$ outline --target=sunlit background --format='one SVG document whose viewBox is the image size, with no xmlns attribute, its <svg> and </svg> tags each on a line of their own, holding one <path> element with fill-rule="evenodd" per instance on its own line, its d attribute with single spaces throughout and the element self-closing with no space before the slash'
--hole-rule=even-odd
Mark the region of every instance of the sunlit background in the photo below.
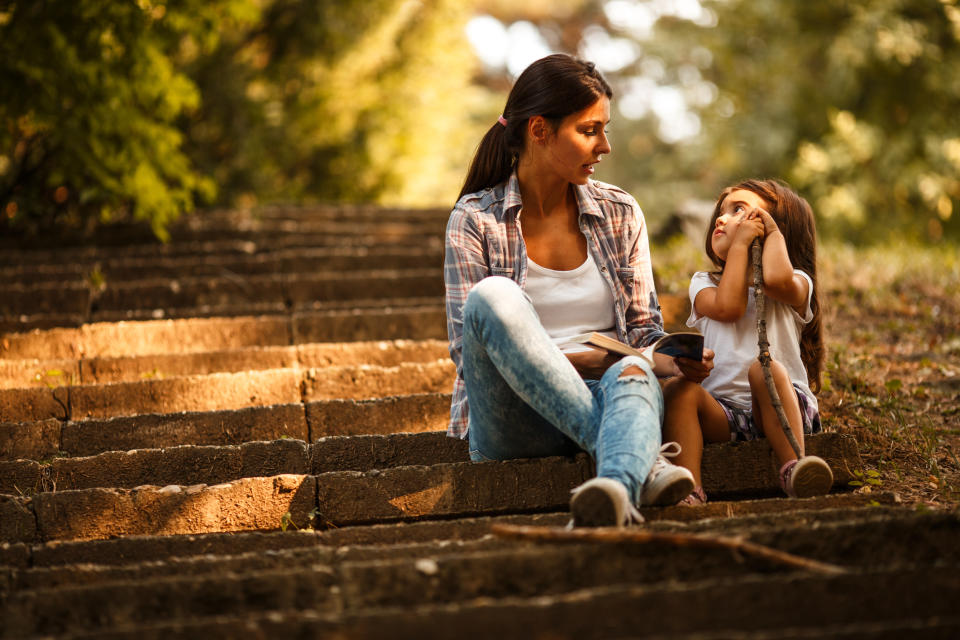
<svg viewBox="0 0 960 640">
<path fill-rule="evenodd" d="M 954 0 L 874 0 L 870 2 L 759 2 L 747 0 L 333 0 L 318 3 L 305 0 L 140 0 L 124 3 L 78 0 L 70 3 L 7 3 L 0 19 L 0 231 L 17 233 L 61 225 L 84 227 L 132 218 L 149 220 L 160 237 L 181 213 L 217 206 L 252 208 L 271 203 L 359 202 L 393 206 L 452 206 L 476 143 L 500 113 L 510 84 L 530 62 L 552 52 L 568 52 L 596 62 L 615 89 L 610 155 L 595 176 L 631 191 L 654 228 L 690 202 L 711 201 L 725 185 L 749 176 L 784 178 L 813 203 L 822 233 L 856 242 L 905 237 L 929 242 L 956 241 L 960 233 L 960 9 Z"/>
</svg>

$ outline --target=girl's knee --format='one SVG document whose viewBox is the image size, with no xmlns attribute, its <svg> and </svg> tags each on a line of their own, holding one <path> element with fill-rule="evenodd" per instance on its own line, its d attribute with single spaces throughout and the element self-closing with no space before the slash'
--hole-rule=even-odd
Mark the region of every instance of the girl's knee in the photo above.
<svg viewBox="0 0 960 640">
<path fill-rule="evenodd" d="M 663 389 L 664 397 L 667 402 L 675 402 L 679 401 L 686 402 L 695 399 L 702 393 L 706 393 L 702 386 L 698 383 L 689 380 L 681 376 L 675 376 L 666 382 Z"/>
<path fill-rule="evenodd" d="M 765 385 L 765 381 L 762 364 L 757 360 L 752 363 L 748 371 L 748 380 L 752 386 Z M 780 382 L 789 379 L 786 369 L 776 360 L 770 359 L 770 370 L 774 380 Z"/>
</svg>

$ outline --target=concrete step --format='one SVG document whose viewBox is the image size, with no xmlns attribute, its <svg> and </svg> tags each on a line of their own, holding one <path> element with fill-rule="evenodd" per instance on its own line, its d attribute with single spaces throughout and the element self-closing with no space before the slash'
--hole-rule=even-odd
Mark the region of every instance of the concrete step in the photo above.
<svg viewBox="0 0 960 640">
<path fill-rule="evenodd" d="M 27 459 L 0 461 L 0 493 L 18 495 L 49 491 L 95 488 L 133 488 L 141 485 L 194 484 L 217 484 L 245 477 L 349 471 L 370 472 L 398 467 L 469 461 L 466 441 L 447 437 L 443 431 L 430 432 L 320 437 L 312 445 L 303 440 L 287 438 L 273 441 L 250 441 L 234 445 L 206 446 L 186 445 L 147 449 L 113 450 L 92 456 L 58 457 L 46 463 Z M 702 467 L 705 488 L 712 497 L 777 493 L 775 465 L 765 443 L 752 443 L 746 446 L 716 445 L 706 448 Z M 836 489 L 844 488 L 862 466 L 853 440 L 834 434 L 821 434 L 807 439 L 809 453 L 823 456 L 834 468 Z"/>
<path fill-rule="evenodd" d="M 590 465 L 585 456 L 577 459 L 558 458 L 490 464 L 452 463 L 397 468 L 370 472 L 331 472 L 316 476 L 287 474 L 270 477 L 251 477 L 217 485 L 169 486 L 144 486 L 132 489 L 91 489 L 40 493 L 30 498 L 0 496 L 0 541 L 13 542 L 96 539 L 130 535 L 173 535 L 217 532 L 275 530 L 287 524 L 303 529 L 316 521 L 323 527 L 365 523 L 554 510 L 567 507 L 570 490 L 590 476 Z"/>
<path fill-rule="evenodd" d="M 223 307 L 250 304 L 271 304 L 297 308 L 315 301 L 430 297 L 444 295 L 441 268 L 392 270 L 368 270 L 345 272 L 327 271 L 308 274 L 277 274 L 219 277 L 191 277 L 118 282 L 106 282 L 98 289 L 84 283 L 49 282 L 26 285 L 20 283 L 0 284 L 0 315 L 15 318 L 22 315 L 58 313 L 63 314 L 81 314 L 138 309 L 147 310 L 173 308 Z"/>
<path fill-rule="evenodd" d="M 256 231 L 228 235 L 218 231 L 193 233 L 194 238 L 188 238 L 189 232 L 165 245 L 154 238 L 144 237 L 132 243 L 69 246 L 54 248 L 24 249 L 11 247 L 0 250 L 0 267 L 23 265 L 44 265 L 85 262 L 101 262 L 115 259 L 189 256 L 222 254 L 251 255 L 262 252 L 330 247 L 384 250 L 400 247 L 434 250 L 442 253 L 444 228 L 442 224 L 418 225 L 380 236 L 362 233 L 357 227 L 348 224 L 328 233 L 321 231 L 322 226 L 316 226 L 310 233 L 274 233 L 268 237 Z M 418 230 L 411 235 L 409 230 Z"/>
<path fill-rule="evenodd" d="M 113 451 L 87 457 L 57 458 L 48 463 L 25 460 L 0 461 L 0 492 L 12 495 L 91 488 L 131 488 L 149 484 L 163 486 L 171 484 L 217 484 L 242 478 L 283 474 L 321 474 L 325 472 L 351 470 L 365 471 L 402 466 L 469 461 L 466 441 L 446 437 L 444 432 L 426 432 L 417 434 L 398 434 L 387 436 L 364 436 L 320 438 L 313 446 L 301 440 L 286 439 L 221 446 L 184 445 L 159 449 L 137 449 L 123 452 Z"/>
<path fill-rule="evenodd" d="M 594 587 L 556 595 L 494 599 L 484 598 L 463 602 L 336 612 L 330 602 L 314 599 L 312 609 L 299 600 L 271 612 L 238 603 L 231 610 L 248 610 L 247 615 L 207 616 L 182 621 L 147 623 L 120 622 L 109 634 L 102 630 L 103 621 L 91 623 L 95 631 L 76 633 L 63 637 L 151 640 L 165 638 L 212 638 L 334 637 L 355 640 L 446 637 L 453 628 L 460 639 L 551 637 L 564 640 L 622 638 L 690 639 L 737 638 L 771 640 L 775 638 L 842 638 L 846 639 L 953 638 L 960 629 L 960 620 L 941 596 L 957 597 L 956 585 L 950 579 L 951 568 L 930 569 L 930 579 L 925 581 L 925 568 L 910 570 L 865 570 L 838 577 L 777 575 L 738 580 L 724 578 L 652 589 L 647 586 Z M 715 606 L 717 593 L 733 588 L 742 597 L 723 607 Z M 237 586 L 223 599 L 235 603 Z M 75 628 L 85 628 L 83 619 L 71 621 Z M 131 620 L 128 614 L 105 623 Z M 56 633 L 57 627 L 46 623 L 47 633 Z M 803 602 L 803 611 L 798 614 L 796 602 Z"/>
<path fill-rule="evenodd" d="M 155 534 L 170 535 L 280 528 L 282 520 L 275 514 L 289 512 L 298 528 L 314 521 L 322 528 L 371 523 L 489 514 L 564 510 L 568 504 L 570 490 L 592 476 L 592 463 L 584 453 L 574 458 L 552 458 L 483 463 L 449 462 L 378 468 L 361 471 L 322 471 L 344 465 L 341 460 L 327 456 L 329 449 L 323 441 L 310 450 L 304 442 L 254 443 L 232 449 L 184 448 L 167 451 L 98 456 L 94 459 L 58 462 L 56 469 L 62 472 L 67 483 L 71 472 L 82 483 L 107 475 L 104 485 L 135 481 L 152 472 L 155 477 L 167 472 L 146 471 L 143 465 L 156 462 L 179 466 L 182 472 L 170 471 L 176 478 L 207 473 L 240 478 L 216 485 L 167 486 L 143 485 L 131 489 L 103 488 L 52 491 L 51 472 L 41 472 L 38 482 L 42 491 L 31 497 L 10 497 L 0 504 L 0 512 L 8 522 L 0 539 L 12 542 L 61 539 L 90 539 L 121 535 Z M 728 446 L 709 448 L 704 463 L 705 490 L 714 496 L 773 493 L 777 485 L 772 464 L 766 473 L 753 472 L 755 484 L 734 485 L 728 478 L 720 486 L 708 480 L 715 471 L 743 467 L 760 468 L 773 460 L 767 444 L 745 451 Z M 835 471 L 835 486 L 842 489 L 852 478 L 859 459 L 838 454 L 846 438 L 810 438 L 809 452 L 823 455 Z M 461 447 L 421 437 L 425 450 L 454 460 L 463 455 Z M 375 450 L 368 458 L 349 466 L 365 466 L 382 460 Z M 270 477 L 250 477 L 261 471 L 301 471 Z M 371 441 L 359 441 L 358 448 Z"/>
<path fill-rule="evenodd" d="M 0 267 L 0 281 L 34 285 L 46 282 L 70 283 L 92 285 L 92 278 L 102 279 L 105 284 L 153 279 L 177 279 L 189 277 L 244 277 L 256 275 L 301 274 L 329 271 L 339 272 L 368 270 L 372 268 L 392 270 L 421 269 L 438 269 L 442 267 L 443 253 L 433 249 L 425 250 L 418 247 L 398 247 L 371 249 L 356 247 L 319 247 L 257 252 L 252 254 L 237 253 L 142 257 L 136 256 L 65 263 L 60 261 L 47 264 L 23 264 Z"/>
<path fill-rule="evenodd" d="M 345 308 L 256 316 L 228 317 L 205 317 L 127 322 L 98 322 L 75 327 L 11 331 L 0 334 L 0 358 L 48 360 L 212 352 L 250 347 L 282 346 L 323 342 L 348 342 L 399 339 L 446 339 L 445 316 L 441 299 L 427 305 L 419 298 L 414 305 L 402 305 L 380 300 L 351 304 Z"/>
<path fill-rule="evenodd" d="M 340 343 L 315 343 L 287 346 L 249 347 L 209 352 L 138 355 L 71 360 L 61 359 L 51 360 L 0 360 L 0 388 L 52 387 L 80 384 L 102 384 L 209 374 L 289 368 L 318 368 L 330 366 L 365 365 L 396 366 L 402 363 L 437 361 L 448 357 L 448 342 L 437 340 L 395 340 Z"/>
<path fill-rule="evenodd" d="M 108 539 L 35 543 L 7 543 L 0 546 L 0 565 L 4 570 L 47 569 L 70 573 L 74 565 L 97 566 L 102 572 L 108 567 L 134 566 L 144 563 L 154 564 L 193 557 L 232 557 L 237 555 L 278 553 L 285 550 L 310 548 L 321 546 L 338 550 L 350 547 L 380 551 L 381 556 L 390 555 L 400 548 L 429 544 L 445 545 L 459 541 L 473 541 L 487 537 L 493 524 L 561 526 L 570 518 L 566 513 L 522 514 L 370 525 L 324 530 L 298 530 L 290 527 L 285 531 L 212 533 L 192 535 L 160 536 L 149 535 L 116 537 Z M 862 499 L 858 505 L 848 504 L 847 509 L 865 507 Z"/>
<path fill-rule="evenodd" d="M 342 630 L 350 637 L 385 637 L 388 625 L 396 638 L 427 629 L 423 621 L 455 625 L 477 622 L 485 633 L 517 634 L 517 620 L 535 616 L 538 630 L 565 630 L 572 637 L 608 637 L 609 632 L 623 633 L 639 613 L 677 609 L 678 616 L 657 617 L 659 633 L 686 633 L 743 628 L 734 624 L 749 610 L 748 628 L 779 630 L 788 611 L 795 611 L 796 602 L 804 602 L 803 615 L 793 623 L 812 629 L 831 625 L 886 622 L 902 627 L 904 622 L 951 615 L 960 587 L 951 575 L 960 565 L 955 539 L 959 527 L 956 514 L 921 516 L 901 514 L 882 530 L 899 534 L 879 536 L 875 520 L 865 524 L 854 519 L 818 529 L 781 529 L 778 549 L 821 560 L 833 553 L 846 558 L 846 574 L 828 575 L 786 569 L 755 558 L 740 557 L 720 549 L 706 550 L 656 544 L 636 545 L 571 544 L 561 545 L 500 544 L 428 545 L 368 559 L 357 549 L 335 554 L 321 548 L 282 552 L 275 557 L 211 559 L 184 563 L 189 576 L 125 579 L 122 572 L 113 570 L 118 579 L 83 585 L 18 589 L 3 605 L 12 630 L 22 634 L 86 630 L 214 616 L 226 609 L 247 612 L 309 612 L 328 615 L 326 631 Z M 718 607 L 709 606 L 720 587 L 749 595 Z M 865 536 L 872 541 L 854 560 L 843 554 L 850 540 Z M 917 548 L 950 549 L 934 563 Z M 600 630 L 587 612 L 601 608 L 605 614 Z M 487 637 L 468 624 L 470 637 Z"/>
<path fill-rule="evenodd" d="M 292 206 L 273 205 L 258 208 L 255 213 L 224 209 L 204 212 L 203 216 L 191 216 L 182 220 L 177 226 L 191 228 L 208 228 L 239 227 L 263 225 L 272 225 L 296 231 L 299 225 L 317 222 L 348 220 L 372 222 L 396 220 L 411 221 L 436 221 L 445 223 L 450 216 L 450 208 L 445 207 L 408 209 L 404 208 L 356 205 Z"/>
<path fill-rule="evenodd" d="M 108 582 L 138 578 L 276 569 L 312 561 L 338 565 L 347 562 L 383 562 L 522 548 L 516 541 L 488 534 L 492 525 L 564 527 L 569 514 L 515 515 L 414 523 L 407 525 L 379 525 L 314 532 L 247 533 L 165 537 L 135 536 L 110 540 L 19 545 L 20 556 L 9 555 L 7 562 L 0 562 L 0 592 Z M 916 518 L 897 507 L 879 508 L 849 501 L 842 508 L 780 511 L 763 526 L 756 526 L 756 515 L 736 516 L 725 519 L 721 531 L 713 519 L 680 521 L 668 519 L 651 520 L 643 526 L 652 532 L 703 533 L 740 537 L 774 548 L 791 550 L 796 554 L 845 567 L 876 567 L 879 558 L 895 557 L 900 564 L 956 559 L 957 549 L 952 543 L 957 527 L 956 514 L 929 514 Z M 927 531 L 916 544 L 906 548 L 903 542 L 917 527 L 919 521 Z M 870 539 L 872 544 L 858 544 L 854 550 L 836 542 L 853 531 L 858 541 Z M 803 548 L 816 546 L 816 556 Z M 659 543 L 647 547 L 661 552 Z M 687 509 L 688 515 L 695 515 L 696 509 Z M 813 529 L 821 529 L 828 534 L 823 536 Z"/>
<path fill-rule="evenodd" d="M 339 399 L 221 411 L 148 414 L 101 420 L 62 421 L 57 419 L 30 422 L 0 423 L 0 460 L 45 460 L 60 456 L 89 456 L 105 452 L 190 445 L 232 445 L 246 442 L 290 438 L 307 441 L 332 435 L 356 435 L 445 430 L 449 417 L 450 393 L 430 393 L 387 397 L 360 401 Z"/>
<path fill-rule="evenodd" d="M 51 418 L 74 421 L 160 413 L 215 411 L 334 399 L 368 399 L 391 395 L 446 392 L 452 388 L 455 372 L 452 361 L 446 360 L 405 363 L 388 367 L 373 365 L 335 366 L 309 369 L 291 368 L 187 376 L 165 379 L 152 379 L 104 384 L 85 384 L 66 387 L 0 389 L 0 415 L 10 422 L 42 421 Z"/>
<path fill-rule="evenodd" d="M 166 536 L 134 535 L 106 539 L 33 543 L 5 543 L 0 546 L 0 566 L 8 570 L 35 568 L 62 568 L 69 572 L 74 565 L 120 566 L 198 556 L 230 556 L 249 553 L 265 553 L 323 545 L 339 549 L 353 547 L 379 551 L 379 557 L 389 557 L 399 548 L 430 544 L 446 545 L 453 541 L 471 541 L 489 537 L 493 524 L 507 524 L 563 527 L 569 521 L 569 513 L 565 510 L 552 513 L 504 515 L 366 525 L 318 530 L 257 531 Z M 684 531 L 734 535 L 753 535 L 787 527 L 817 528 L 826 524 L 856 520 L 866 524 L 904 515 L 898 496 L 890 493 L 840 493 L 802 501 L 768 500 L 721 501 L 698 507 L 645 508 L 646 526 L 653 528 L 682 526 Z"/>
</svg>

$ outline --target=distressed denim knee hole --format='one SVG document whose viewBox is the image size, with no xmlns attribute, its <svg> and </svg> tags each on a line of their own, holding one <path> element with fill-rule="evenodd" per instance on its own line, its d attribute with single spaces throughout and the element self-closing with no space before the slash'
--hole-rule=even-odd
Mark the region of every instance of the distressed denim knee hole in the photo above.
<svg viewBox="0 0 960 640">
<path fill-rule="evenodd" d="M 646 372 L 641 368 L 631 364 L 623 369 L 618 377 L 620 379 L 629 379 L 644 380 L 647 376 Z"/>
</svg>

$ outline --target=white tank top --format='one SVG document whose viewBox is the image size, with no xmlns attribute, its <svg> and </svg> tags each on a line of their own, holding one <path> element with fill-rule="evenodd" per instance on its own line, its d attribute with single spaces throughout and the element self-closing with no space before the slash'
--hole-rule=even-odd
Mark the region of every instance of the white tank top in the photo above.
<svg viewBox="0 0 960 640">
<path fill-rule="evenodd" d="M 613 294 L 589 252 L 586 261 L 574 270 L 560 271 L 545 268 L 528 259 L 528 268 L 525 289 L 543 325 L 551 339 L 565 352 L 585 351 L 591 349 L 581 344 L 569 343 L 569 338 L 585 332 L 598 331 L 616 338 Z"/>
</svg>

